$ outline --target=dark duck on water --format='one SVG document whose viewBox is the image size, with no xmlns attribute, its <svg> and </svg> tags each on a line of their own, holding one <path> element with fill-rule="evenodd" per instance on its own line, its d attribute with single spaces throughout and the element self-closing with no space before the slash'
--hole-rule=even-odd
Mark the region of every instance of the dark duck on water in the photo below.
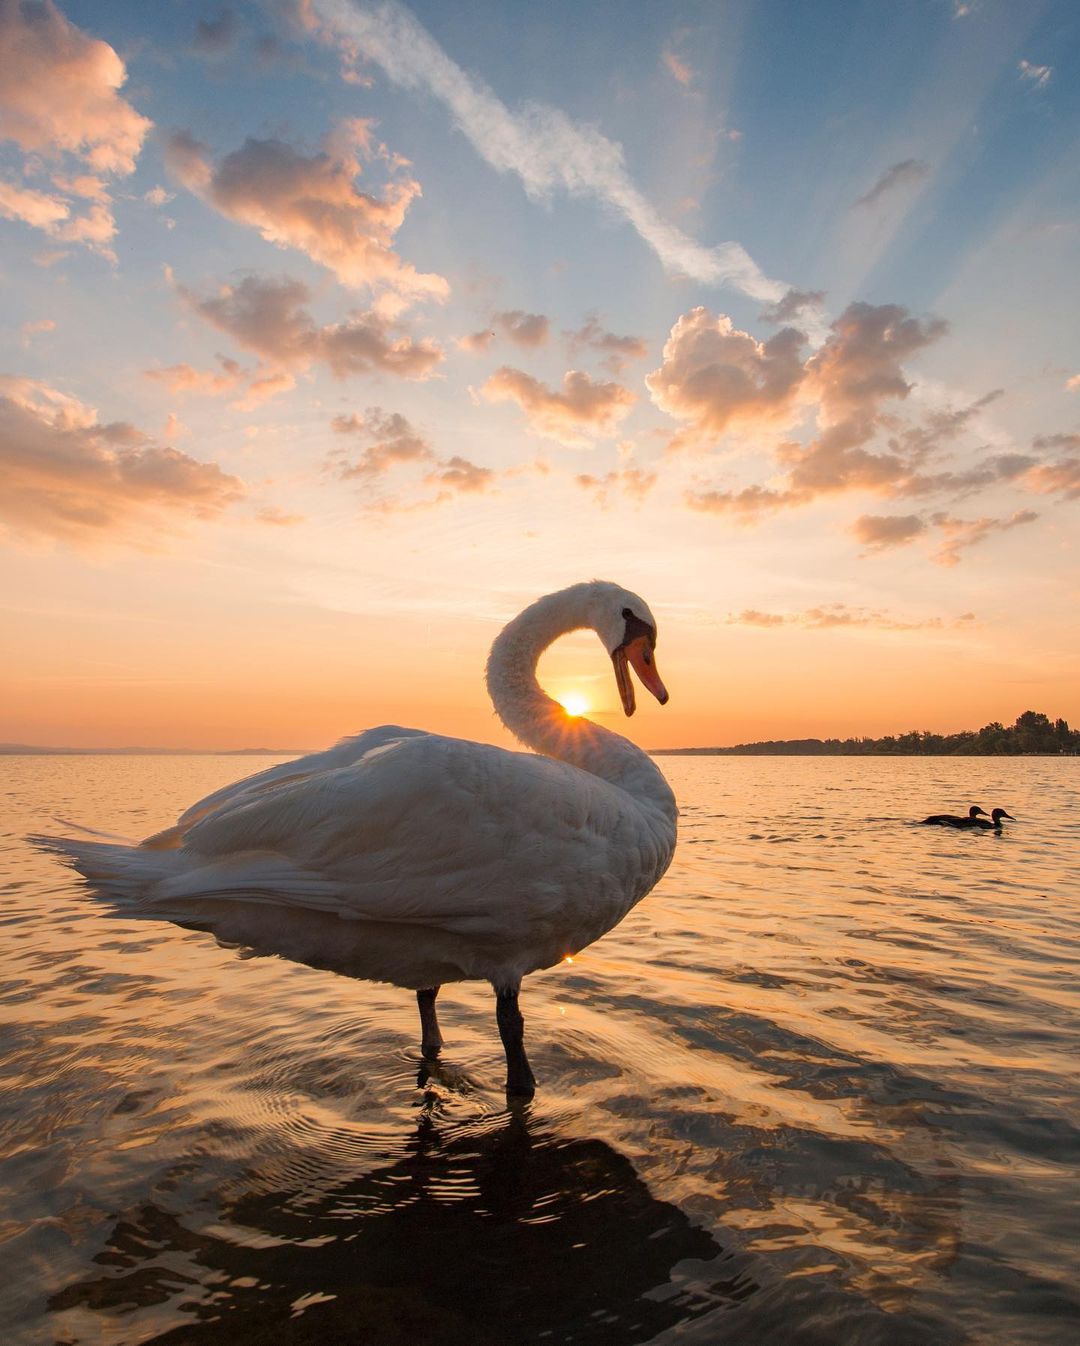
<svg viewBox="0 0 1080 1346">
<path fill-rule="evenodd" d="M 998 832 L 1002 832 L 1002 819 L 1016 820 L 1002 808 L 993 808 L 990 821 L 985 818 L 973 819 L 974 826 L 984 830 L 994 830 Z"/>
<path fill-rule="evenodd" d="M 944 814 L 932 815 L 922 820 L 920 825 L 937 825 L 958 828 L 989 827 L 993 824 L 983 821 L 986 815 L 984 810 L 978 806 L 972 805 L 967 816 L 961 816 Z M 978 815 L 983 815 L 982 819 Z"/>
</svg>

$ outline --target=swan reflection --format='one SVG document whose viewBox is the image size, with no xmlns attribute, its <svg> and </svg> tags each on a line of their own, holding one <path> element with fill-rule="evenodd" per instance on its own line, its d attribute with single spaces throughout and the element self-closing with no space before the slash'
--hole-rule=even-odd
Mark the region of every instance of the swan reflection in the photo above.
<svg viewBox="0 0 1080 1346">
<path fill-rule="evenodd" d="M 109 1269 L 99 1277 L 70 1285 L 52 1298 L 52 1311 L 92 1309 L 112 1317 L 180 1299 L 187 1322 L 152 1340 L 186 1342 L 435 1342 L 448 1346 L 531 1341 L 637 1343 L 755 1292 L 743 1259 L 727 1253 L 677 1207 L 653 1196 L 628 1159 L 602 1140 L 566 1137 L 535 1123 L 524 1109 L 464 1126 L 441 1125 L 430 1110 L 437 1097 L 429 1090 L 414 1134 L 393 1161 L 325 1188 L 251 1189 L 231 1200 L 216 1226 L 147 1203 L 120 1218 L 97 1261 Z"/>
</svg>

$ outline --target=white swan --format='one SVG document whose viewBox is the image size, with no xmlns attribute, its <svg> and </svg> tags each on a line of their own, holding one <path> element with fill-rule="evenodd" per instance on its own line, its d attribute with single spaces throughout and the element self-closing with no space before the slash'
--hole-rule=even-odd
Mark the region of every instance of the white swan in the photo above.
<svg viewBox="0 0 1080 1346">
<path fill-rule="evenodd" d="M 642 599 L 609 582 L 594 581 L 541 598 L 508 624 L 493 644 L 487 667 L 487 688 L 501 721 L 539 756 L 389 725 L 343 740 L 333 749 L 280 765 L 213 793 L 187 810 L 175 826 L 133 847 L 57 838 L 34 838 L 38 844 L 63 856 L 128 913 L 171 919 L 254 949 L 350 975 L 392 982 L 417 991 L 426 1058 L 442 1046 L 434 1000 L 441 982 L 485 978 L 495 987 L 498 1022 L 507 1057 L 507 1091 L 531 1095 L 535 1083 L 526 1057 L 517 998 L 522 976 L 572 955 L 613 927 L 662 877 L 675 851 L 677 809 L 672 791 L 652 759 L 622 736 L 568 713 L 541 690 L 534 673 L 539 656 L 558 636 L 580 628 L 594 628 L 612 658 L 626 715 L 635 710 L 629 666 L 663 705 L 668 698 L 655 667 L 656 622 Z"/>
</svg>

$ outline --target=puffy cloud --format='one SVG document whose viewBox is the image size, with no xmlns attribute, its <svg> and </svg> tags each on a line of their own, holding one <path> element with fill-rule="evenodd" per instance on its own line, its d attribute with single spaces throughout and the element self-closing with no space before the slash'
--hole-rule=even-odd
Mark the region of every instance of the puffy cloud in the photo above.
<svg viewBox="0 0 1080 1346">
<path fill-rule="evenodd" d="M 502 365 L 485 383 L 481 391 L 489 401 L 514 401 L 524 410 L 530 428 L 536 433 L 573 447 L 589 446 L 592 438 L 612 435 L 636 401 L 636 395 L 614 382 L 594 382 L 585 372 L 569 370 L 564 376 L 562 391 L 554 391 L 538 380 L 518 369 Z"/>
<path fill-rule="evenodd" d="M 1022 476 L 1022 482 L 1029 489 L 1042 494 L 1059 494 L 1066 499 L 1080 499 L 1080 433 L 1065 433 L 1037 437 L 1034 441 L 1034 448 L 1042 452 L 1053 452 L 1064 451 L 1064 456 L 1052 461 L 1040 461 L 1033 459 L 1021 459 L 1028 465 Z"/>
<path fill-rule="evenodd" d="M 435 456 L 428 440 L 418 433 L 404 416 L 398 413 L 387 414 L 377 407 L 368 409 L 363 418 L 355 414 L 333 418 L 332 428 L 337 434 L 366 437 L 371 441 L 363 450 L 359 458 L 343 462 L 339 469 L 339 474 L 343 479 L 365 478 L 369 479 L 382 475 L 393 467 L 403 463 L 432 460 Z"/>
<path fill-rule="evenodd" d="M 782 325 L 790 323 L 807 309 L 819 309 L 824 305 L 825 291 L 812 291 L 789 288 L 785 294 L 775 303 L 764 308 L 760 315 L 761 320 L 771 324 Z"/>
<path fill-rule="evenodd" d="M 94 410 L 34 379 L 1 377 L 0 386 L 0 522 L 13 533 L 32 539 L 59 539 L 83 546 L 100 541 L 127 540 L 150 546 L 168 522 L 188 518 L 211 518 L 244 495 L 243 483 L 213 463 L 201 462 L 174 448 L 160 445 L 127 423 L 99 424 Z"/>
<path fill-rule="evenodd" d="M 425 483 L 441 488 L 436 498 L 436 503 L 455 494 L 485 492 L 493 483 L 496 475 L 493 469 L 477 465 L 459 455 L 455 455 L 441 461 L 438 467 L 425 477 Z"/>
<path fill-rule="evenodd" d="M 438 345 L 428 340 L 415 340 L 401 332 L 393 321 L 374 311 L 355 313 L 343 322 L 319 327 L 304 306 L 311 298 L 309 288 L 301 282 L 287 277 L 275 279 L 249 275 L 234 285 L 223 285 L 215 295 L 200 297 L 182 285 L 177 287 L 182 297 L 202 317 L 280 369 L 303 369 L 318 361 L 326 364 L 338 379 L 376 370 L 411 379 L 424 379 L 444 357 Z"/>
<path fill-rule="evenodd" d="M 927 531 L 927 524 L 921 516 L 914 514 L 899 516 L 875 515 L 863 515 L 856 519 L 850 530 L 858 541 L 870 551 L 878 551 L 907 544 Z"/>
<path fill-rule="evenodd" d="M 713 316 L 705 307 L 697 307 L 678 318 L 664 346 L 662 366 L 645 377 L 654 404 L 676 419 L 685 423 L 691 438 L 719 435 L 728 429 L 771 422 L 782 423 L 791 419 L 794 401 L 806 372 L 800 353 L 806 337 L 794 328 L 785 328 L 764 343 L 735 327 L 727 314 Z"/>
<path fill-rule="evenodd" d="M 322 153 L 308 156 L 277 139 L 250 139 L 215 165 L 208 148 L 183 131 L 173 134 L 166 143 L 166 161 L 177 179 L 228 218 L 257 229 L 266 241 L 297 249 L 333 272 L 342 283 L 353 288 L 367 286 L 386 288 L 406 298 L 445 298 L 450 288 L 442 276 L 419 273 L 393 250 L 392 243 L 412 201 L 420 195 L 420 185 L 409 176 L 390 180 L 379 198 L 359 189 L 355 182 L 361 173 L 361 157 L 369 161 L 379 153 L 395 167 L 405 162 L 372 147 L 368 122 L 356 120 L 345 123 L 325 143 Z"/>
<path fill-rule="evenodd" d="M 1046 86 L 1052 77 L 1053 71 L 1052 67 L 1045 65 L 1038 65 L 1023 59 L 1018 63 L 1018 69 L 1022 80 L 1030 82 L 1034 87 L 1041 88 Z"/>
<path fill-rule="evenodd" d="M 550 322 L 546 315 L 527 313 L 521 310 L 511 310 L 492 314 L 489 326 L 466 336 L 457 342 L 461 348 L 477 354 L 489 348 L 499 332 L 512 342 L 524 348 L 535 348 L 546 344 L 549 338 Z"/>
<path fill-rule="evenodd" d="M 728 616 L 728 624 L 747 625 L 766 629 L 784 626 L 794 626 L 812 630 L 869 628 L 890 631 L 939 630 L 962 628 L 971 625 L 976 619 L 974 613 L 968 612 L 950 620 L 937 617 L 922 619 L 898 618 L 884 611 L 850 606 L 843 603 L 835 603 L 816 606 L 798 612 L 772 613 L 749 609 Z"/>
<path fill-rule="evenodd" d="M 893 164 L 883 172 L 867 192 L 857 199 L 855 205 L 859 207 L 872 208 L 888 196 L 903 188 L 911 187 L 925 180 L 929 173 L 929 166 L 921 161 L 910 158 Z"/>
<path fill-rule="evenodd" d="M 657 474 L 634 466 L 627 466 L 599 476 L 591 474 L 579 474 L 574 477 L 578 486 L 592 493 L 596 504 L 606 507 L 612 494 L 620 494 L 640 503 L 653 488 L 657 480 Z"/>
<path fill-rule="evenodd" d="M 687 490 L 684 498 L 689 507 L 700 512 L 713 513 L 730 513 L 744 523 L 752 522 L 763 514 L 777 510 L 792 502 L 790 493 L 757 485 L 753 485 L 737 491 L 705 490 Z"/>
<path fill-rule="evenodd" d="M 422 477 L 423 484 L 435 488 L 434 495 L 407 502 L 395 497 L 378 496 L 369 501 L 371 507 L 388 512 L 421 508 L 441 504 L 457 495 L 484 493 L 496 480 L 495 470 L 478 465 L 459 455 L 438 460 L 429 441 L 401 413 L 386 413 L 380 407 L 368 408 L 363 416 L 353 414 L 335 417 L 331 424 L 336 434 L 368 440 L 359 456 L 353 459 L 342 453 L 331 454 L 331 458 L 341 479 L 374 483 L 398 467 L 424 463 L 436 464 Z"/>
<path fill-rule="evenodd" d="M 973 520 L 964 520 L 939 513 L 931 516 L 931 522 L 941 529 L 943 540 L 940 548 L 934 557 L 939 563 L 952 566 L 958 564 L 961 559 L 961 552 L 984 541 L 995 534 L 1034 522 L 1039 516 L 1032 510 L 1021 510 L 1006 518 L 994 518 L 986 517 Z"/>
<path fill-rule="evenodd" d="M 51 0 L 0 0 L 0 67 L 6 74 L 0 86 L 0 136 L 15 142 L 24 151 L 50 156 L 62 151 L 73 153 L 99 172 L 130 174 L 151 123 L 117 94 L 127 78 L 124 64 L 112 47 L 72 25 Z"/>
<path fill-rule="evenodd" d="M 571 351 L 576 353 L 585 347 L 600 352 L 604 357 L 601 364 L 613 374 L 618 374 L 633 360 L 644 358 L 648 353 L 648 347 L 643 339 L 632 336 L 620 336 L 604 329 L 595 315 L 590 315 L 580 329 L 563 333 Z"/>
<path fill-rule="evenodd" d="M 277 395 L 291 390 L 297 385 L 293 375 L 284 370 L 272 370 L 267 372 L 255 372 L 241 396 L 230 403 L 231 408 L 242 411 L 251 411 Z"/>
<path fill-rule="evenodd" d="M 116 92 L 127 79 L 124 64 L 109 44 L 93 38 L 69 22 L 52 1 L 0 0 L 0 129 L 0 138 L 14 142 L 27 156 L 24 167 L 29 174 L 45 172 L 45 161 L 69 156 L 81 166 L 73 173 L 54 174 L 52 184 L 62 195 L 0 182 L 0 214 L 22 221 L 62 241 L 85 244 L 114 261 L 109 245 L 116 231 L 103 174 L 129 175 L 151 124 Z M 94 202 L 84 215 L 74 214 L 72 196 Z"/>
<path fill-rule="evenodd" d="M 460 348 L 475 353 L 480 353 L 488 349 L 495 338 L 495 332 L 489 328 L 484 328 L 459 339 L 457 343 Z"/>
</svg>

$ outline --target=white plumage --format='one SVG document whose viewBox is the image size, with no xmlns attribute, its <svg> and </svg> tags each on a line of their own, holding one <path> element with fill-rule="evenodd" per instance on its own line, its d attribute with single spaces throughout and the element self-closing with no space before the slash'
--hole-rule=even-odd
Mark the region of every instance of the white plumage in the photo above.
<svg viewBox="0 0 1080 1346">
<path fill-rule="evenodd" d="M 344 739 L 332 749 L 277 766 L 213 793 L 189 808 L 174 826 L 135 847 L 38 837 L 126 910 L 212 930 L 221 938 L 344 974 L 385 980 L 423 992 L 446 981 L 483 978 L 514 1003 L 521 977 L 570 955 L 610 930 L 665 872 L 674 851 L 677 813 L 673 794 L 653 761 L 627 740 L 583 718 L 571 717 L 541 690 L 534 675 L 538 656 L 559 634 L 593 626 L 613 657 L 627 714 L 633 711 L 627 661 L 662 702 L 667 698 L 652 661 L 656 623 L 640 598 L 607 582 L 592 582 L 540 599 L 506 627 L 493 646 L 486 675 L 495 710 L 533 754 L 387 725 Z M 515 1070 L 511 1043 L 507 1043 L 512 1084 Z"/>
</svg>

